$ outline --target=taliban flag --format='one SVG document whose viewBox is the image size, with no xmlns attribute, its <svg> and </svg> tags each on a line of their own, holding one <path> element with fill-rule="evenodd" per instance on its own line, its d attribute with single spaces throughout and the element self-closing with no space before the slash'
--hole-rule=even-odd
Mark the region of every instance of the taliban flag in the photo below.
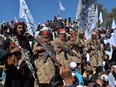
<svg viewBox="0 0 116 87">
<path fill-rule="evenodd" d="M 93 3 L 97 1 L 98 0 L 78 0 L 78 2 L 76 14 L 76 20 L 78 20 L 79 19 L 81 14 L 87 9 L 88 9 L 89 6 L 93 4 Z"/>
<path fill-rule="evenodd" d="M 31 13 L 29 9 L 28 8 L 27 4 L 26 4 L 25 0 L 20 0 L 20 5 L 19 18 L 21 18 L 25 19 L 28 29 L 28 33 L 32 35 L 33 37 L 35 32 L 36 31 L 37 27 Z"/>
<path fill-rule="evenodd" d="M 88 38 L 89 39 L 91 35 L 91 31 L 97 27 L 96 23 L 97 25 L 97 16 L 96 18 L 97 14 L 96 16 L 96 10 L 94 4 L 93 4 L 91 5 L 81 14 L 80 19 L 80 24 L 83 29 L 83 31 L 85 34 L 86 38 Z"/>
</svg>

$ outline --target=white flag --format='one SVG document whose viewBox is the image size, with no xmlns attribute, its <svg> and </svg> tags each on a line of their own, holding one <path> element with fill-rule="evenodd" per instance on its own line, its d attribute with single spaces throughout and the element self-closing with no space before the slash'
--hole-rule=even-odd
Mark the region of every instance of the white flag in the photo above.
<svg viewBox="0 0 116 87">
<path fill-rule="evenodd" d="M 113 17 L 112 25 L 112 29 L 115 29 L 116 28 L 116 24 L 114 19 Z"/>
<path fill-rule="evenodd" d="M 104 23 L 103 22 L 102 12 L 101 11 L 99 16 L 100 24 Z"/>
<path fill-rule="evenodd" d="M 76 20 L 78 20 L 83 8 L 82 4 L 82 0 L 78 0 L 78 3 L 76 15 Z"/>
<path fill-rule="evenodd" d="M 96 20 L 95 20 L 97 24 L 98 20 L 98 7 L 96 5 L 95 17 L 96 15 Z"/>
<path fill-rule="evenodd" d="M 59 0 L 59 4 L 60 10 L 64 11 L 65 9 L 65 8 L 62 4 L 60 0 Z"/>
<path fill-rule="evenodd" d="M 116 30 L 115 30 L 111 37 L 109 43 L 110 41 L 110 45 L 112 45 L 116 47 Z"/>
<path fill-rule="evenodd" d="M 28 29 L 28 33 L 30 33 L 33 37 L 34 32 L 35 32 L 37 27 L 31 13 L 28 8 L 26 3 L 25 0 L 20 0 L 20 7 L 19 18 L 24 18 L 26 22 Z"/>
</svg>

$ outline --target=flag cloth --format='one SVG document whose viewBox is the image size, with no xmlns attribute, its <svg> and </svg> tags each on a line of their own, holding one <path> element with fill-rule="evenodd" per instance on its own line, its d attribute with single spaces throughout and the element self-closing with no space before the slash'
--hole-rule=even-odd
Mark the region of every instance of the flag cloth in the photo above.
<svg viewBox="0 0 116 87">
<path fill-rule="evenodd" d="M 80 18 L 80 22 L 83 29 L 83 31 L 85 34 L 86 38 L 89 38 L 91 35 L 91 31 L 96 28 L 97 19 L 95 18 L 97 18 L 96 15 L 96 11 L 94 5 L 94 4 L 91 5 L 87 8 L 89 9 L 87 9 L 81 14 Z"/>
<path fill-rule="evenodd" d="M 33 37 L 34 35 L 35 30 L 36 32 L 37 27 L 31 13 L 29 9 L 28 8 L 27 4 L 26 4 L 25 0 L 20 0 L 20 5 L 19 18 L 24 18 L 26 22 L 28 29 L 28 33 L 32 35 Z"/>
<path fill-rule="evenodd" d="M 92 4 L 98 0 L 78 0 L 78 4 L 76 14 L 76 19 L 77 21 L 80 17 L 79 18 L 80 14 L 82 14 L 87 8 L 88 10 L 88 7 Z"/>
<path fill-rule="evenodd" d="M 112 29 L 115 29 L 116 28 L 116 24 L 114 19 L 113 17 L 112 25 Z"/>
<path fill-rule="evenodd" d="M 95 14 L 96 18 L 95 19 L 97 20 L 95 20 L 97 24 L 98 20 L 98 7 L 96 5 L 96 9 Z"/>
<path fill-rule="evenodd" d="M 96 0 L 82 0 L 83 9 L 82 12 L 83 12 L 90 7 L 90 5 L 94 4 L 94 2 L 98 1 Z"/>
<path fill-rule="evenodd" d="M 109 40 L 111 47 L 112 45 L 116 47 L 116 29 L 110 39 L 110 42 Z"/>
<path fill-rule="evenodd" d="M 104 23 L 103 22 L 102 12 L 101 11 L 99 16 L 100 24 Z"/>
<path fill-rule="evenodd" d="M 87 7 L 97 1 L 98 0 L 83 0 L 83 4 L 87 5 L 85 6 Z"/>
<path fill-rule="evenodd" d="M 60 10 L 65 11 L 65 8 L 62 4 L 60 0 L 59 0 L 59 4 Z"/>
</svg>

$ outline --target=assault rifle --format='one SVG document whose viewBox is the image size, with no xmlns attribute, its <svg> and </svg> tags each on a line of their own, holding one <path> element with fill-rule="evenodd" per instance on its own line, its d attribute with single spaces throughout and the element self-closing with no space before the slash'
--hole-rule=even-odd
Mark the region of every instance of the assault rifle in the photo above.
<svg viewBox="0 0 116 87">
<path fill-rule="evenodd" d="M 66 47 L 62 45 L 58 46 L 64 51 L 64 55 L 67 60 L 68 60 L 67 55 L 67 53 L 72 56 L 74 56 L 80 58 L 80 55 L 75 54 L 69 47 Z"/>
<path fill-rule="evenodd" d="M 50 56 L 52 60 L 55 64 L 56 66 L 60 67 L 61 65 L 61 63 L 60 65 L 56 59 L 56 56 L 55 51 L 52 45 L 44 45 L 39 38 L 38 36 L 36 39 L 35 37 L 35 41 L 39 43 L 43 48 L 46 52 L 46 53 L 44 57 L 43 61 L 45 64 L 48 58 L 48 56 Z"/>
</svg>

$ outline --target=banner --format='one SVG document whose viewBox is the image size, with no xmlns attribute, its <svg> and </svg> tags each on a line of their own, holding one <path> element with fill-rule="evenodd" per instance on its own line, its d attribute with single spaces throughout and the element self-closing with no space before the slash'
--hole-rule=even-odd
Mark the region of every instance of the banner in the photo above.
<svg viewBox="0 0 116 87">
<path fill-rule="evenodd" d="M 93 3 L 92 5 L 90 5 L 88 9 L 87 9 L 81 14 L 80 18 L 80 22 L 83 29 L 83 33 L 84 32 L 88 35 L 85 36 L 89 36 L 91 34 L 91 30 L 95 29 L 96 27 L 96 23 L 97 20 L 96 17 L 97 19 L 96 14 L 95 10 L 96 11 Z M 88 33 L 89 34 L 87 34 L 87 33 Z"/>
<path fill-rule="evenodd" d="M 97 1 L 98 0 L 78 0 L 78 4 L 76 14 L 76 20 L 78 20 L 79 19 L 81 14 L 87 9 L 88 9 L 89 6 L 93 4 L 93 3 Z"/>
<path fill-rule="evenodd" d="M 20 7 L 19 18 L 24 18 L 26 22 L 28 29 L 28 33 L 30 33 L 33 37 L 34 35 L 35 30 L 36 32 L 37 27 L 31 13 L 27 6 L 26 2 L 24 1 L 26 0 L 20 0 Z"/>
</svg>

